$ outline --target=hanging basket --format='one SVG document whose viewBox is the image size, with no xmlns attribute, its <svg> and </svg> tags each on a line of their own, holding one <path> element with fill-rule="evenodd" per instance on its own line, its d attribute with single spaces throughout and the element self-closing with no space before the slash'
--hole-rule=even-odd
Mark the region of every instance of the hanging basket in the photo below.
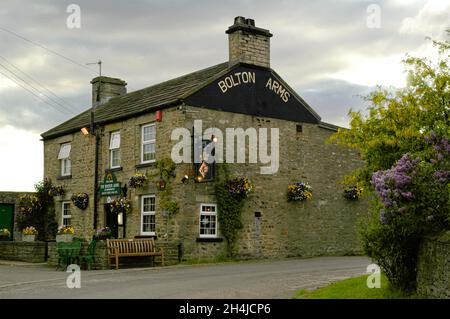
<svg viewBox="0 0 450 319">
<path fill-rule="evenodd" d="M 78 209 L 85 210 L 87 207 L 89 202 L 89 198 L 88 194 L 84 193 L 79 193 L 72 195 L 71 200 Z"/>
</svg>

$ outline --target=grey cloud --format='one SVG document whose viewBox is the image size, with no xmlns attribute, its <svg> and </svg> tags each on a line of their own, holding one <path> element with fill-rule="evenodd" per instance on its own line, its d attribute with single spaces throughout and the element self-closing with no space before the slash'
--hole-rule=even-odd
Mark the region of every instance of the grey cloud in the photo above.
<svg viewBox="0 0 450 319">
<path fill-rule="evenodd" d="M 366 7 L 373 1 L 249 1 L 189 1 L 185 0 L 165 1 L 73 1 L 69 2 L 39 1 L 11 1 L 2 2 L 0 10 L 0 25 L 17 32 L 81 63 L 93 62 L 100 58 L 103 62 L 103 74 L 121 78 L 127 81 L 131 91 L 227 60 L 228 56 L 226 29 L 237 15 L 255 18 L 257 25 L 271 30 L 274 34 L 272 41 L 272 65 L 302 96 L 312 101 L 312 106 L 327 120 L 341 124 L 350 104 L 354 103 L 353 93 L 366 89 L 343 82 L 330 82 L 325 75 L 348 67 L 347 55 L 384 56 L 406 52 L 424 44 L 423 36 L 415 34 L 400 34 L 401 21 L 406 17 L 416 15 L 425 1 L 417 1 L 406 6 L 384 1 L 379 2 L 382 9 L 382 28 L 370 30 L 366 26 Z M 72 64 L 26 42 L 0 31 L 1 54 L 14 63 L 23 65 L 24 60 L 37 62 L 25 64 L 24 70 L 76 106 L 74 111 L 79 112 L 89 107 L 90 93 L 90 80 L 95 74 Z M 0 90 L 0 125 L 7 123 L 31 130 L 42 130 L 60 122 L 68 117 L 52 110 L 22 90 Z M 67 29 L 66 24 L 66 6 L 70 3 L 77 3 L 81 8 L 81 29 Z M 13 115 L 22 115 L 19 121 Z M 325 107 L 333 102 L 334 108 Z M 43 57 L 44 63 L 37 63 Z"/>
</svg>

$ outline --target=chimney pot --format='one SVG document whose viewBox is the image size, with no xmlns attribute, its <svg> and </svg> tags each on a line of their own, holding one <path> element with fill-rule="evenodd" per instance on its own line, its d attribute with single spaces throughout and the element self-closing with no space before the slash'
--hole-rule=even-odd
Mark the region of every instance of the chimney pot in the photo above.
<svg viewBox="0 0 450 319">
<path fill-rule="evenodd" d="M 246 21 L 245 17 L 239 16 L 237 17 L 235 17 L 234 22 L 235 26 L 237 24 L 245 24 L 246 22 Z"/>
<path fill-rule="evenodd" d="M 246 19 L 246 23 L 247 25 L 255 27 L 255 20 L 253 19 Z"/>
</svg>

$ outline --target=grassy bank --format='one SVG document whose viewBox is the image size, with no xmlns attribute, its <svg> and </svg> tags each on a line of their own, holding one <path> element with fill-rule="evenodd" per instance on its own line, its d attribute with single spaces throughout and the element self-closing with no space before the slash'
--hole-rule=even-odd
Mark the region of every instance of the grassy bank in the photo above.
<svg viewBox="0 0 450 319">
<path fill-rule="evenodd" d="M 298 291 L 293 298 L 298 299 L 395 299 L 416 298 L 416 295 L 407 295 L 401 292 L 390 290 L 387 279 L 383 274 L 381 278 L 381 288 L 374 288 L 372 289 L 368 288 L 366 283 L 368 275 L 364 275 L 359 277 L 351 278 L 337 282 L 315 290 L 307 290 L 303 289 Z"/>
</svg>

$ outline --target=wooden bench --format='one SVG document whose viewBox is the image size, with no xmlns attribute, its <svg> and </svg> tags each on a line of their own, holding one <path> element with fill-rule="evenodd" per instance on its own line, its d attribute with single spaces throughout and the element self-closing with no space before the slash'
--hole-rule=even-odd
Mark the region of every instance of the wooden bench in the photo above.
<svg viewBox="0 0 450 319">
<path fill-rule="evenodd" d="M 111 259 L 114 258 L 115 260 L 116 269 L 119 269 L 119 257 L 146 256 L 150 256 L 152 257 L 157 256 L 161 256 L 161 265 L 164 266 L 164 253 L 162 247 L 160 251 L 156 251 L 156 249 L 153 238 L 147 239 L 107 239 L 108 265 L 110 270 L 111 266 Z"/>
</svg>

